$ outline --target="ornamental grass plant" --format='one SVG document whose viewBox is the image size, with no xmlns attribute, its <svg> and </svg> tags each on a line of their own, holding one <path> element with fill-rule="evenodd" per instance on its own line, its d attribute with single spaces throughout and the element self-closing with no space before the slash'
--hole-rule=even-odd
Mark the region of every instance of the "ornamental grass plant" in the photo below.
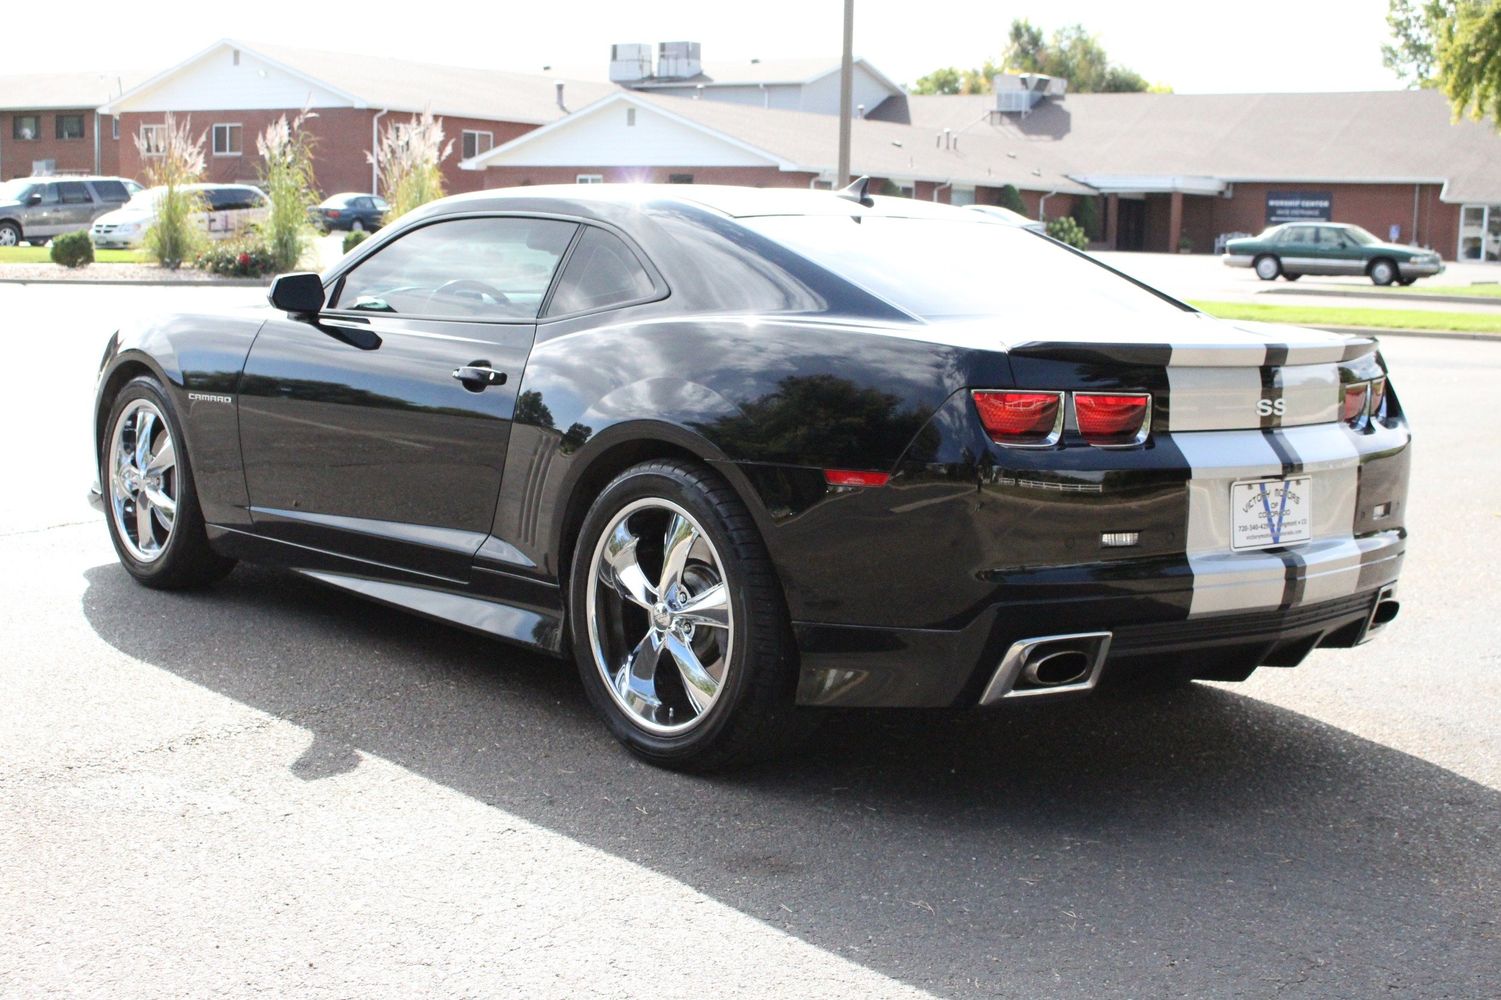
<svg viewBox="0 0 1501 1000">
<path fill-rule="evenodd" d="M 153 259 L 162 266 L 177 270 L 185 260 L 191 260 L 205 245 L 207 237 L 201 220 L 207 208 L 201 194 L 186 187 L 202 180 L 205 167 L 205 132 L 193 139 L 190 117 L 179 123 L 170 111 L 161 130 L 159 143 L 150 141 L 142 134 L 135 138 L 137 148 L 146 164 L 145 172 L 150 188 L 163 188 L 154 204 L 155 218 L 145 234 L 145 247 Z"/>
</svg>

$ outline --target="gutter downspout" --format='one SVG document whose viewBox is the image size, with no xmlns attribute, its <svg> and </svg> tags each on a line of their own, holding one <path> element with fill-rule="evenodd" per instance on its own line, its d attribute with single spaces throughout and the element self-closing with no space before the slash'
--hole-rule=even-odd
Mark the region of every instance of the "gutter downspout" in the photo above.
<svg viewBox="0 0 1501 1000">
<path fill-rule="evenodd" d="M 1414 183 L 1413 210 L 1412 233 L 1411 244 L 1420 246 L 1418 236 L 1419 212 L 1419 201 L 1420 185 Z"/>
<path fill-rule="evenodd" d="M 101 157 L 102 153 L 100 130 L 101 115 L 96 108 L 93 114 L 93 141 L 94 163 L 93 171 L 96 176 L 103 174 Z"/>
<path fill-rule="evenodd" d="M 932 194 L 932 202 L 939 202 L 938 193 L 944 188 L 948 188 L 952 189 L 952 179 L 950 181 L 935 185 Z"/>
<path fill-rule="evenodd" d="M 1039 202 L 1039 221 L 1046 223 L 1047 220 L 1045 212 L 1046 201 L 1060 192 L 1055 188 L 1047 194 L 1042 196 Z"/>
<path fill-rule="evenodd" d="M 379 164 L 379 136 L 378 127 L 380 119 L 388 113 L 388 109 L 382 109 L 372 117 L 372 144 L 371 148 L 372 170 L 371 192 L 373 196 L 378 196 Z"/>
</svg>

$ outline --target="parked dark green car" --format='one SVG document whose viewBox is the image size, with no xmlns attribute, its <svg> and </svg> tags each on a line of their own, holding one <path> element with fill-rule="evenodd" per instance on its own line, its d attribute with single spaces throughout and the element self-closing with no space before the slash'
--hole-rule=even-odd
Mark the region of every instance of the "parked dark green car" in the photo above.
<svg viewBox="0 0 1501 1000">
<path fill-rule="evenodd" d="M 1417 247 L 1384 242 L 1359 226 L 1333 223 L 1287 223 L 1269 228 L 1258 236 L 1233 239 L 1227 243 L 1222 259 L 1227 266 L 1252 267 L 1260 279 L 1269 281 L 1281 277 L 1292 282 L 1304 275 L 1367 275 L 1376 285 L 1411 284 L 1418 278 L 1442 273 L 1444 266 L 1437 252 Z"/>
</svg>

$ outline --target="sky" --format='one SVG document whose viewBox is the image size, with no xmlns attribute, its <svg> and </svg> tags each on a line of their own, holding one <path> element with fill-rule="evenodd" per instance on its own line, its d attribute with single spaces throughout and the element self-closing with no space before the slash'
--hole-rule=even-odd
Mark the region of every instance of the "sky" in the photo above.
<svg viewBox="0 0 1501 1000">
<path fill-rule="evenodd" d="M 9 45 L 2 73 L 161 70 L 228 36 L 249 44 L 261 41 L 527 72 L 604 77 L 611 42 L 701 41 L 704 61 L 837 55 L 841 42 L 843 0 L 755 0 L 751 4 L 704 0 L 570 0 L 559 2 L 448 0 L 371 0 L 355 5 L 264 0 L 253 5 L 159 0 L 141 5 L 72 0 L 67 31 L 43 44 Z M 855 0 L 855 50 L 897 83 L 910 83 L 938 66 L 975 66 L 1002 53 L 1012 18 L 1027 18 L 1047 30 L 1077 22 L 1098 36 L 1112 59 L 1181 93 L 1398 89 L 1402 83 L 1381 65 L 1380 46 L 1387 39 L 1386 0 L 1052 0 L 1026 3 L 960 0 L 928 4 Z"/>
</svg>

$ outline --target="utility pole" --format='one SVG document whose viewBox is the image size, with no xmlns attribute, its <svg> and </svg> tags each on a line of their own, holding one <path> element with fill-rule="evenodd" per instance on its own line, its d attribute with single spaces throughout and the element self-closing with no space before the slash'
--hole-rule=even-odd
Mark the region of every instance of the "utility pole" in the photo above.
<svg viewBox="0 0 1501 1000">
<path fill-rule="evenodd" d="M 854 0 L 844 0 L 843 45 L 840 78 L 840 98 L 838 164 L 834 189 L 842 188 L 851 182 L 851 165 L 850 158 L 853 75 L 853 60 L 852 55 Z"/>
</svg>

